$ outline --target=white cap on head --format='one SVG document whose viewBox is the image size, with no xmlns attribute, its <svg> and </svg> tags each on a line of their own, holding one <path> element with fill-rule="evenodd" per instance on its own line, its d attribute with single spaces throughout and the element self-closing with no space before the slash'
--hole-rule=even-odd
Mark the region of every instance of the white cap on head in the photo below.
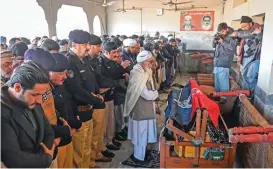
<svg viewBox="0 0 273 169">
<path fill-rule="evenodd" d="M 52 40 L 57 41 L 58 41 L 58 37 L 56 36 L 52 36 Z"/>
<path fill-rule="evenodd" d="M 126 47 L 133 47 L 137 45 L 137 41 L 133 39 L 126 39 L 123 41 L 123 45 Z"/>
<path fill-rule="evenodd" d="M 137 55 L 137 62 L 140 63 L 145 61 L 153 57 L 151 52 L 145 50 L 141 52 Z"/>
<path fill-rule="evenodd" d="M 59 52 L 67 52 L 68 50 L 68 45 L 63 45 L 65 46 L 60 46 L 60 48 Z"/>
</svg>

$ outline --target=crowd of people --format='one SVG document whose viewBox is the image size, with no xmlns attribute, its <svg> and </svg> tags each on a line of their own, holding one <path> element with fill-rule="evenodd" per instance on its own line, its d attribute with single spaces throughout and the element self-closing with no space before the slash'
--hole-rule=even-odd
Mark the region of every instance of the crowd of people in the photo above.
<svg viewBox="0 0 273 169">
<path fill-rule="evenodd" d="M 182 41 L 171 36 L 167 38 L 158 35 L 152 38 L 134 35 L 130 37 L 122 36 L 105 36 L 99 37 L 82 30 L 74 30 L 69 33 L 69 39 L 59 40 L 55 37 L 51 39 L 47 37 L 35 37 L 31 42 L 25 38 L 12 38 L 6 46 L 6 37 L 1 37 L 1 112 L 1 132 L 2 136 L 1 161 L 7 167 L 35 167 L 40 168 L 44 167 L 59 168 L 98 168 L 95 162 L 111 162 L 115 155 L 114 151 L 119 150 L 124 140 L 131 139 L 134 148 L 133 160 L 138 163 L 146 163 L 149 155 L 148 144 L 157 142 L 157 132 L 155 116 L 157 108 L 154 102 L 158 97 L 158 90 L 166 91 L 174 79 L 176 59 L 180 53 L 176 45 Z"/>
<path fill-rule="evenodd" d="M 115 155 L 114 151 L 119 150 L 125 140 L 131 140 L 134 152 L 131 158 L 137 163 L 149 163 L 150 143 L 157 142 L 156 114 L 159 110 L 155 103 L 159 96 L 159 91 L 167 92 L 174 80 L 177 63 L 177 58 L 180 54 L 178 47 L 182 41 L 170 35 L 168 37 L 160 36 L 158 31 L 154 37 L 133 35 L 129 37 L 124 35 L 110 36 L 104 35 L 100 37 L 82 30 L 73 30 L 68 35 L 69 39 L 60 40 L 56 37 L 35 37 L 31 41 L 26 38 L 11 38 L 8 45 L 5 37 L 1 36 L 1 157 L 2 165 L 12 168 L 36 167 L 41 168 L 98 168 L 95 162 L 111 162 Z M 215 37 L 214 42 L 215 53 L 214 64 L 215 86 L 217 91 L 229 91 L 229 72 L 238 43 L 241 47 L 238 54 L 243 80 L 243 88 L 254 90 L 257 80 L 262 33 L 262 26 L 253 22 L 251 18 L 243 16 L 241 20 L 242 31 L 235 31 L 224 23 L 219 24 L 218 29 L 219 36 Z"/>
</svg>

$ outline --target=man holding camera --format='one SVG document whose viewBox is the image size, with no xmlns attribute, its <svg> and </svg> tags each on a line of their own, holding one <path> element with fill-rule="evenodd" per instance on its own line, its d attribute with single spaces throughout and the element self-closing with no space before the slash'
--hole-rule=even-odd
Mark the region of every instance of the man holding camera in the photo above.
<svg viewBox="0 0 273 169">
<path fill-rule="evenodd" d="M 222 92 L 229 91 L 230 87 L 229 80 L 229 74 L 231 66 L 236 50 L 237 43 L 237 39 L 230 36 L 233 32 L 233 29 L 229 27 L 226 23 L 220 23 L 218 26 L 218 32 L 215 36 L 213 43 L 213 47 L 215 48 L 214 65 L 214 78 L 215 88 L 217 92 Z M 225 102 L 227 98 L 223 97 L 221 99 L 220 97 L 220 102 Z"/>
</svg>

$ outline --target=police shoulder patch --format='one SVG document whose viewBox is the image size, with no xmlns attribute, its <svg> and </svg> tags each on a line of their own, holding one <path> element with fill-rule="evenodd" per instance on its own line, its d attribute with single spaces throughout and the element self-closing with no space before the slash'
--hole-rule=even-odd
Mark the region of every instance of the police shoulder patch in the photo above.
<svg viewBox="0 0 273 169">
<path fill-rule="evenodd" d="M 66 73 L 66 75 L 70 78 L 74 78 L 74 72 L 72 70 L 68 70 Z"/>
<path fill-rule="evenodd" d="M 43 101 L 44 101 L 48 100 L 47 95 L 45 92 L 43 95 L 42 93 L 42 97 Z"/>
</svg>

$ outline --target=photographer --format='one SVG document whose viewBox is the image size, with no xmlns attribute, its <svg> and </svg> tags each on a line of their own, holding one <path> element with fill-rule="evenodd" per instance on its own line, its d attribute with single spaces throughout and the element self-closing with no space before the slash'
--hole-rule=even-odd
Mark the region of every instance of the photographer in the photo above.
<svg viewBox="0 0 273 169">
<path fill-rule="evenodd" d="M 229 73 L 234 56 L 236 51 L 237 39 L 230 36 L 233 32 L 233 29 L 229 27 L 226 23 L 222 23 L 218 25 L 218 32 L 215 36 L 213 43 L 213 47 L 215 48 L 214 65 L 214 78 L 215 88 L 217 92 L 222 92 L 229 91 L 230 87 L 229 82 Z M 225 102 L 226 98 L 225 97 L 221 98 L 220 97 L 220 102 Z"/>
</svg>

